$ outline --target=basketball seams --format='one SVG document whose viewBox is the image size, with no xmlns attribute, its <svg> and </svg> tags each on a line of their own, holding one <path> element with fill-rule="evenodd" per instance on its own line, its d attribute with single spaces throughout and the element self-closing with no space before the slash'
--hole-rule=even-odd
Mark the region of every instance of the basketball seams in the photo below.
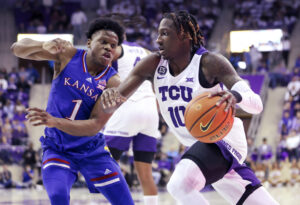
<svg viewBox="0 0 300 205">
<path fill-rule="evenodd" d="M 200 138 L 205 137 L 210 134 L 214 132 L 218 129 L 219 129 L 219 127 L 223 125 L 223 124 L 227 119 L 229 117 L 229 113 L 231 112 L 227 112 L 227 114 L 225 118 L 214 130 L 209 133 L 205 134 L 207 135 L 202 136 L 198 136 L 195 138 Z M 231 113 L 232 115 L 232 112 Z"/>
<path fill-rule="evenodd" d="M 210 108 L 204 113 L 199 117 L 198 117 L 197 121 L 196 119 L 195 121 L 189 130 L 190 132 L 192 130 L 196 123 L 198 123 L 199 120 L 205 115 L 209 112 L 214 108 L 217 106 L 215 105 L 214 105 Z"/>
<path fill-rule="evenodd" d="M 189 102 L 186 108 L 184 115 L 185 123 L 187 129 L 194 138 L 204 143 L 214 143 L 224 138 L 230 131 L 232 127 L 233 122 L 232 118 L 233 112 L 232 107 L 228 112 L 224 113 L 225 106 L 217 106 L 215 101 L 219 99 L 212 98 L 212 99 L 208 98 L 209 93 L 204 93 Z M 197 125 L 200 123 L 199 130 Z M 213 119 L 216 117 L 215 121 Z M 189 108 L 192 107 L 192 109 Z"/>
<path fill-rule="evenodd" d="M 208 93 L 207 95 L 203 96 L 202 95 L 198 96 L 192 100 L 194 100 L 194 102 L 187 108 L 189 109 L 185 110 L 185 113 L 188 113 L 190 109 L 194 104 L 194 103 L 199 102 L 197 101 L 208 96 Z M 185 114 L 184 116 L 186 116 Z M 184 118 L 185 120 L 185 117 Z"/>
</svg>

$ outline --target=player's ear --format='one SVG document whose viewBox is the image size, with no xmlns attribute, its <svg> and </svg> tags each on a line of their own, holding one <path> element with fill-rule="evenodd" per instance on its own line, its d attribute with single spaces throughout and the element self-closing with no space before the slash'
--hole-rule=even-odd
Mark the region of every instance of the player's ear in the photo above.
<svg viewBox="0 0 300 205">
<path fill-rule="evenodd" d="M 189 34 L 185 33 L 179 33 L 178 36 L 179 39 L 183 41 L 188 41 L 192 40 L 191 36 Z"/>
<path fill-rule="evenodd" d="M 90 49 L 91 47 L 91 39 L 88 39 L 87 42 L 87 48 Z"/>
</svg>

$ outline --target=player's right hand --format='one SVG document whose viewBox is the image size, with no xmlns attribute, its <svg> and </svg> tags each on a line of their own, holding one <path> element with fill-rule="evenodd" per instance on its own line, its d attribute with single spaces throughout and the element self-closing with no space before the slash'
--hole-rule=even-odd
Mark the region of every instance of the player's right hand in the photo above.
<svg viewBox="0 0 300 205">
<path fill-rule="evenodd" d="M 56 54 L 60 53 L 65 52 L 67 47 L 70 46 L 72 46 L 70 42 L 59 38 L 56 38 L 56 39 L 44 42 L 42 46 L 44 50 L 45 50 L 51 53 L 52 54 Z"/>
<path fill-rule="evenodd" d="M 104 90 L 101 96 L 101 104 L 104 111 L 104 112 L 109 113 L 111 113 L 115 111 L 121 104 L 127 100 L 124 96 L 123 97 L 117 89 L 118 88 L 109 88 Z"/>
<path fill-rule="evenodd" d="M 44 110 L 37 108 L 33 107 L 35 108 L 29 108 L 25 110 L 29 113 L 26 116 L 26 118 L 29 122 L 31 125 L 36 126 L 44 125 L 48 127 L 55 127 L 55 117 L 54 117 Z"/>
</svg>

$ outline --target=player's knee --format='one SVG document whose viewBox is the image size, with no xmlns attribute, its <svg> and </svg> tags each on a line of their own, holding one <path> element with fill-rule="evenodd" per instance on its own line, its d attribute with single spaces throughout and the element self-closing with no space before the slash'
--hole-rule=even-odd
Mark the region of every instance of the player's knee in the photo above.
<svg viewBox="0 0 300 205">
<path fill-rule="evenodd" d="M 170 179 L 167 185 L 167 189 L 169 193 L 173 196 L 175 196 L 179 194 L 186 194 L 194 190 L 200 191 L 200 190 L 204 188 L 206 180 L 205 179 L 201 171 L 197 165 L 193 162 L 190 160 L 185 159 L 187 160 L 181 160 L 177 166 Z"/>
</svg>

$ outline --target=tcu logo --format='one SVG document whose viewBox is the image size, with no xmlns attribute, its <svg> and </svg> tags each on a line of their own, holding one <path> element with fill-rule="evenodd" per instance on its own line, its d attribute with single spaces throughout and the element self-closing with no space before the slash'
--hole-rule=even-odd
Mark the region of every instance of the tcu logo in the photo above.
<svg viewBox="0 0 300 205">
<path fill-rule="evenodd" d="M 193 89 L 189 87 L 181 86 L 177 87 L 177 86 L 163 86 L 158 88 L 159 92 L 161 95 L 162 102 L 163 101 L 165 101 L 169 99 L 174 100 L 178 100 L 180 97 L 183 101 L 188 102 L 192 99 L 192 95 Z"/>
<path fill-rule="evenodd" d="M 167 68 L 163 66 L 160 66 L 158 69 L 158 73 L 161 75 L 165 75 L 167 71 Z"/>
</svg>

